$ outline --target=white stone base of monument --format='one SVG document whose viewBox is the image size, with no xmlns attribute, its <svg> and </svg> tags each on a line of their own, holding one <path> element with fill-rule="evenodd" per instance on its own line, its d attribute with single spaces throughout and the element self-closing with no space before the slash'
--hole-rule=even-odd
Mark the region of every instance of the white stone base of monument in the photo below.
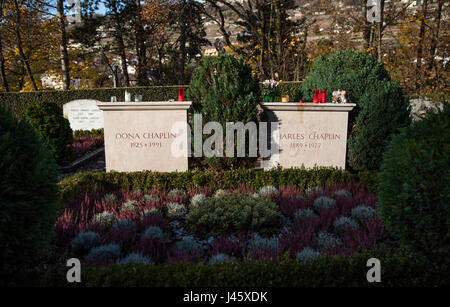
<svg viewBox="0 0 450 307">
<path fill-rule="evenodd" d="M 274 154 L 268 159 L 262 161 L 261 168 L 268 169 L 280 166 L 284 168 L 299 167 L 303 165 L 307 168 L 311 168 L 315 166 L 335 167 L 345 169 L 346 161 L 347 138 L 348 124 L 348 113 L 357 105 L 353 104 L 333 104 L 329 103 L 323 104 L 303 103 L 261 103 L 262 108 L 267 112 L 269 118 L 268 122 L 279 122 L 279 130 L 274 132 L 272 140 L 279 149 L 279 154 Z"/>
<path fill-rule="evenodd" d="M 187 136 L 177 129 L 173 129 L 175 124 L 182 125 L 187 125 L 187 112 L 192 102 L 146 102 L 132 103 L 116 102 L 112 103 L 97 103 L 98 107 L 103 111 L 104 122 L 106 171 L 131 172 L 148 170 L 162 172 L 186 171 L 188 167 L 187 149 L 182 156 L 173 154 L 172 145 L 175 140 L 186 137 L 187 144 Z"/>
</svg>

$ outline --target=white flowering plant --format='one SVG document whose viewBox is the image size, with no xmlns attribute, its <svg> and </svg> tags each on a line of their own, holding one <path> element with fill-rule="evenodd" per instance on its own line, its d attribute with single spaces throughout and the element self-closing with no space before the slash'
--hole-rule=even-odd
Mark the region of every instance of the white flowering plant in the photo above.
<svg viewBox="0 0 450 307">
<path fill-rule="evenodd" d="M 263 96 L 275 97 L 280 96 L 281 96 L 281 94 L 278 87 L 280 83 L 281 82 L 279 82 L 275 80 L 265 80 L 263 83 L 263 88 L 262 92 Z"/>
</svg>

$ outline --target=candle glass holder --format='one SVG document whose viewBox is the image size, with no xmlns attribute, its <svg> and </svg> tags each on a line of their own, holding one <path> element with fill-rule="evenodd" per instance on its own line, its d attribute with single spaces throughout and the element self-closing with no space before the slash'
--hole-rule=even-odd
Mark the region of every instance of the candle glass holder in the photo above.
<svg viewBox="0 0 450 307">
<path fill-rule="evenodd" d="M 313 91 L 313 102 L 314 104 L 318 104 L 319 103 L 319 99 L 320 91 L 316 89 L 314 90 Z"/>
<path fill-rule="evenodd" d="M 135 102 L 142 102 L 142 95 L 135 95 Z"/>
<path fill-rule="evenodd" d="M 111 102 L 117 102 L 117 97 L 115 96 L 111 96 Z"/>
<path fill-rule="evenodd" d="M 127 92 L 125 92 L 125 102 L 130 102 L 131 100 L 131 94 Z"/>
<path fill-rule="evenodd" d="M 289 96 L 287 95 L 283 96 L 282 97 L 282 102 L 289 102 Z"/>
<path fill-rule="evenodd" d="M 179 102 L 183 102 L 184 100 L 184 88 L 179 88 L 178 91 L 178 100 Z"/>
<path fill-rule="evenodd" d="M 320 102 L 322 103 L 326 103 L 326 91 L 321 91 L 320 94 Z"/>
</svg>

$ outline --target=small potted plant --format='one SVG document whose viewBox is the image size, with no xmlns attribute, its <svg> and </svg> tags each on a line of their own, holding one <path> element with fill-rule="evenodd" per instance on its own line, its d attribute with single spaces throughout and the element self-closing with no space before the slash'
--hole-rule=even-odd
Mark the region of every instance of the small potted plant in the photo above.
<svg viewBox="0 0 450 307">
<path fill-rule="evenodd" d="M 272 102 L 276 99 L 274 98 L 282 95 L 281 94 L 278 88 L 279 82 L 274 80 L 265 80 L 263 83 L 263 88 L 262 93 L 264 97 L 265 102 Z"/>
</svg>

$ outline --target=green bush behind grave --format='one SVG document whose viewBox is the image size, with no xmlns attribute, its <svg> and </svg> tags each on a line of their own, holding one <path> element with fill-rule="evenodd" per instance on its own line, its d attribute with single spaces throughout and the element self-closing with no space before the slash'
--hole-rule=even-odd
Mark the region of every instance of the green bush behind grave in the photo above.
<svg viewBox="0 0 450 307">
<path fill-rule="evenodd" d="M 122 189 L 139 189 L 143 190 L 150 189 L 180 189 L 199 188 L 207 186 L 218 189 L 225 189 L 242 184 L 255 188 L 271 185 L 276 187 L 285 186 L 292 186 L 304 189 L 327 184 L 348 184 L 352 182 L 359 182 L 370 191 L 375 191 L 377 182 L 376 173 L 364 172 L 357 174 L 353 174 L 347 171 L 338 170 L 331 168 L 316 168 L 308 170 L 303 168 L 281 169 L 276 169 L 265 171 L 256 171 L 252 169 L 222 170 L 215 170 L 211 169 L 201 170 L 196 169 L 185 172 L 162 173 L 150 172 L 120 173 L 116 172 L 103 173 L 80 173 L 59 182 L 63 203 L 77 195 L 82 195 L 96 187 L 111 191 Z"/>
<path fill-rule="evenodd" d="M 51 150 L 56 161 L 60 166 L 71 162 L 74 156 L 74 150 L 72 146 L 73 140 L 73 132 L 70 126 L 68 119 L 64 118 L 62 114 L 62 108 L 55 103 L 46 101 L 42 101 L 33 104 L 28 107 L 25 112 L 26 118 L 30 125 L 34 128 L 41 139 L 45 140 Z"/>
<path fill-rule="evenodd" d="M 0 106 L 11 112 L 16 118 L 23 118 L 26 108 L 33 103 L 43 101 L 49 101 L 54 102 L 61 106 L 68 102 L 79 99 L 92 99 L 105 102 L 109 102 L 112 96 L 116 96 L 118 101 L 123 101 L 126 90 L 131 93 L 133 100 L 135 94 L 142 95 L 143 101 L 166 101 L 172 99 L 177 100 L 179 87 L 188 88 L 188 85 L 182 86 L 154 86 L 144 87 L 122 88 L 105 88 L 61 91 L 44 91 L 20 93 L 0 93 Z M 292 98 L 299 97 L 301 86 L 301 82 L 282 82 L 280 85 L 281 94 L 288 95 Z"/>
<path fill-rule="evenodd" d="M 363 287 L 389 287 L 448 286 L 450 282 L 448 272 L 449 268 L 447 264 L 431 263 L 423 258 L 402 250 L 394 250 L 380 246 L 370 250 L 354 254 L 351 258 L 337 257 L 323 257 L 304 263 L 291 260 L 283 261 L 279 264 L 267 263 L 239 263 L 207 265 L 199 264 L 171 263 L 154 266 L 142 265 L 112 265 L 104 267 L 82 267 L 80 284 L 68 284 L 66 279 L 67 267 L 59 265 L 40 267 L 31 272 L 15 283 L 22 285 L 37 286 L 121 287 L 325 287 L 340 286 Z M 366 262 L 371 258 L 378 258 L 381 263 L 381 283 L 368 283 L 366 275 L 369 269 Z"/>
<path fill-rule="evenodd" d="M 379 176 L 380 182 L 378 187 L 379 207 L 379 214 L 390 234 L 402 244 L 433 259 L 448 259 L 450 252 L 450 114 L 450 105 L 445 105 L 444 109 L 436 114 L 431 112 L 422 120 L 402 130 L 400 134 L 393 137 L 384 154 Z"/>
<path fill-rule="evenodd" d="M 248 123 L 256 123 L 257 126 L 259 121 L 258 114 L 258 105 L 261 100 L 261 91 L 258 80 L 252 74 L 252 68 L 241 59 L 237 60 L 234 56 L 230 55 L 215 57 L 205 57 L 194 71 L 189 88 L 186 94 L 187 99 L 193 101 L 189 111 L 192 117 L 196 114 L 201 114 L 205 123 L 218 122 L 225 131 L 229 122 L 235 123 L 240 121 L 245 125 Z M 216 156 L 212 157 L 205 157 L 204 161 L 210 167 L 226 169 L 246 166 L 251 165 L 255 162 L 256 158 L 251 158 L 247 152 L 243 158 L 235 157 L 233 158 Z M 224 141 L 222 153 L 228 156 L 229 154 L 228 150 L 231 145 L 227 137 Z M 232 142 L 233 146 L 232 151 L 237 147 L 236 142 L 233 137 Z M 249 136 L 245 136 L 246 144 L 250 141 Z"/>
<path fill-rule="evenodd" d="M 38 136 L 36 132 L 27 121 L 18 121 L 0 107 L 0 256 L 0 271 L 1 281 L 9 275 L 14 275 L 28 266 L 34 264 L 41 256 L 45 255 L 54 231 L 54 225 L 58 207 L 57 166 L 48 146 Z"/>
</svg>

